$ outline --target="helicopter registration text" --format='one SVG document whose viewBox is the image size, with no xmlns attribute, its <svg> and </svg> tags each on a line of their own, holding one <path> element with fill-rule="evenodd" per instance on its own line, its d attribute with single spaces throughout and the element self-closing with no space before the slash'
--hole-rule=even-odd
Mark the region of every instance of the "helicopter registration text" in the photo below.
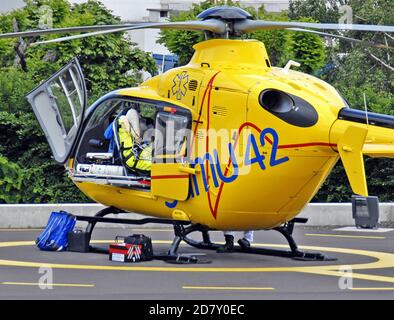
<svg viewBox="0 0 394 320">
<path fill-rule="evenodd" d="M 217 188 L 224 184 L 228 184 L 237 180 L 240 174 L 240 165 L 235 154 L 235 149 L 237 145 L 237 140 L 233 143 L 229 142 L 228 146 L 229 160 L 225 170 L 222 170 L 218 150 L 214 149 L 212 153 L 207 152 L 204 156 L 195 158 L 191 163 L 192 169 L 200 165 L 204 190 L 207 194 L 210 188 L 209 180 L 212 179 L 213 185 Z M 279 136 L 276 130 L 272 128 L 266 128 L 260 132 L 259 139 L 260 144 L 263 148 L 267 142 L 272 145 L 271 153 L 268 157 L 260 152 L 257 140 L 254 134 L 250 133 L 247 137 L 247 141 L 245 153 L 243 161 L 243 168 L 253 165 L 259 165 L 261 170 L 267 170 L 268 168 L 277 166 L 289 161 L 289 157 L 278 157 Z M 189 197 L 193 198 L 200 195 L 200 187 L 198 183 L 197 176 L 192 175 Z M 175 208 L 179 202 L 176 201 L 172 202 L 166 202 L 166 206 L 170 208 Z M 232 166 L 231 174 L 229 174 L 229 167 Z"/>
</svg>

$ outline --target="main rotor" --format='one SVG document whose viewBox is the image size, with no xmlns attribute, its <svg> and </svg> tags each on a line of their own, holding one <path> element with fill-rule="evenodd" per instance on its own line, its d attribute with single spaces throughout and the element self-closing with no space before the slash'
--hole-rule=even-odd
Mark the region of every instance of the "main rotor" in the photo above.
<svg viewBox="0 0 394 320">
<path fill-rule="evenodd" d="M 248 33 L 260 30 L 286 30 L 316 34 L 320 36 L 326 36 L 357 43 L 366 46 L 390 49 L 393 49 L 387 45 L 379 44 L 352 38 L 341 35 L 322 32 L 316 30 L 330 30 L 332 31 L 345 30 L 377 32 L 394 32 L 394 26 L 358 24 L 336 24 L 320 23 L 298 22 L 276 21 L 254 20 L 252 15 L 240 7 L 222 6 L 210 8 L 204 11 L 197 16 L 198 20 L 192 20 L 181 22 L 136 23 L 109 25 L 81 26 L 40 30 L 35 30 L 11 33 L 0 34 L 0 38 L 9 38 L 34 37 L 52 34 L 81 33 L 80 34 L 36 42 L 32 45 L 54 43 L 73 40 L 82 38 L 142 29 L 174 29 L 198 31 L 205 32 L 207 38 L 221 38 L 238 37 Z"/>
</svg>

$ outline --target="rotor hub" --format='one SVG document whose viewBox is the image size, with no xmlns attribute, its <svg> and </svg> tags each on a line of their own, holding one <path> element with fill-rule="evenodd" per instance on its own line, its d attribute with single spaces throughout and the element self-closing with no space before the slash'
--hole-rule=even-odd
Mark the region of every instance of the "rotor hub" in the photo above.
<svg viewBox="0 0 394 320">
<path fill-rule="evenodd" d="M 236 23 L 248 20 L 252 20 L 254 19 L 252 15 L 243 9 L 239 7 L 223 6 L 217 6 L 208 9 L 200 13 L 197 18 L 203 21 L 218 20 L 226 24 L 227 33 L 217 34 L 210 32 L 205 32 L 206 36 L 206 39 L 213 38 L 229 38 L 229 36 L 240 36 L 241 34 L 237 32 L 234 27 Z"/>
<path fill-rule="evenodd" d="M 197 18 L 202 20 L 215 19 L 227 21 L 235 21 L 249 19 L 253 20 L 253 16 L 246 11 L 241 8 L 237 7 L 223 6 L 216 6 L 218 7 L 213 7 L 206 10 L 201 13 L 197 16 Z"/>
</svg>

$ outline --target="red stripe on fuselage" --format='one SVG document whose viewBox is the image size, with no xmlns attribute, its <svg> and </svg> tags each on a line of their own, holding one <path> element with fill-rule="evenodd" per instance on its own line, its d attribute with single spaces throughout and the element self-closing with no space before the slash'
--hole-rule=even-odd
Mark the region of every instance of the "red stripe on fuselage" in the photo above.
<svg viewBox="0 0 394 320">
<path fill-rule="evenodd" d="M 207 113 L 207 124 L 206 149 L 206 153 L 209 153 L 209 140 L 210 118 L 210 111 L 211 95 L 212 91 L 213 83 L 216 77 L 220 72 L 217 72 L 210 80 L 204 92 L 203 98 L 201 104 L 199 115 L 194 131 L 194 138 L 192 142 L 191 149 L 193 148 L 195 140 L 197 139 L 196 135 L 199 123 L 201 118 L 204 105 L 207 94 L 208 94 Z M 218 209 L 224 186 L 224 182 L 220 183 L 218 195 L 213 207 L 212 203 L 211 196 L 209 189 L 209 173 L 210 167 L 207 159 L 206 161 L 206 173 L 208 185 L 208 190 L 207 195 L 209 206 L 211 213 L 216 220 Z M 284 149 L 299 148 L 319 146 L 326 147 L 335 147 L 338 145 L 329 143 L 319 142 L 312 142 L 310 143 L 296 144 L 282 145 L 278 146 L 278 149 Z M 238 133 L 234 143 L 234 150 L 238 144 L 239 137 L 241 133 L 245 128 L 250 127 L 261 133 L 261 129 L 253 123 L 250 122 L 246 122 L 238 129 Z M 230 155 L 228 163 L 225 170 L 224 175 L 227 176 L 229 168 L 232 163 L 231 157 Z M 273 141 L 268 137 L 266 135 L 265 140 L 272 145 Z"/>
<path fill-rule="evenodd" d="M 157 176 L 152 176 L 151 178 L 152 180 L 167 179 L 178 179 L 189 178 L 189 175 L 161 175 Z"/>
</svg>

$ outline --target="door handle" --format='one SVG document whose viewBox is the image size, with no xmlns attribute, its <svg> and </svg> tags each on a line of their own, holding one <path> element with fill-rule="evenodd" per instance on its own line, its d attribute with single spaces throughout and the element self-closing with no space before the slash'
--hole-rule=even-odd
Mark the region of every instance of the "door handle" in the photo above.
<svg viewBox="0 0 394 320">
<path fill-rule="evenodd" d="M 184 166 L 185 165 L 180 165 L 179 168 L 180 171 L 186 173 L 194 175 L 197 175 L 200 171 L 200 170 L 196 168 L 192 168 Z"/>
</svg>

